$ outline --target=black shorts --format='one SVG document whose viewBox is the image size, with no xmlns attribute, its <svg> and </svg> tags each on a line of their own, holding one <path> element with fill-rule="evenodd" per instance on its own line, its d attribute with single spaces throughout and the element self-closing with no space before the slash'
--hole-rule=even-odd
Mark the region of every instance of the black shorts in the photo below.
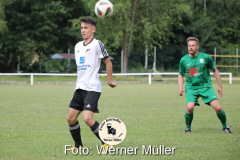
<svg viewBox="0 0 240 160">
<path fill-rule="evenodd" d="M 99 113 L 98 106 L 98 101 L 100 97 L 101 93 L 100 92 L 88 91 L 80 89 L 77 89 L 74 93 L 74 94 L 70 103 L 69 106 L 71 108 L 82 111 L 84 110 L 88 110 L 93 112 L 95 113 Z"/>
</svg>

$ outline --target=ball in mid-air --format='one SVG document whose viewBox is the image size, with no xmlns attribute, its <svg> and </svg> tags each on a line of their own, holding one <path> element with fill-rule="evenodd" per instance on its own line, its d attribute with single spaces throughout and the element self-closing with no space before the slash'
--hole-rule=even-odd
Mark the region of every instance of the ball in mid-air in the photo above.
<svg viewBox="0 0 240 160">
<path fill-rule="evenodd" d="M 104 19 L 105 19 L 109 17 L 113 14 L 113 4 L 108 0 L 100 0 L 96 3 L 95 8 L 95 13 L 99 18 Z"/>
</svg>

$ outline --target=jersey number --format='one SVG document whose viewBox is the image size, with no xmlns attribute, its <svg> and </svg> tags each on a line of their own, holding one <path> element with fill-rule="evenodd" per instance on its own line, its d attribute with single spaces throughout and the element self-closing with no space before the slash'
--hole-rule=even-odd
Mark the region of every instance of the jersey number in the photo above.
<svg viewBox="0 0 240 160">
<path fill-rule="evenodd" d="M 85 57 L 80 57 L 80 64 L 84 64 L 85 60 Z"/>
<path fill-rule="evenodd" d="M 189 69 L 189 76 L 192 77 L 193 77 L 195 73 L 198 73 L 198 69 L 196 68 L 191 68 L 193 69 Z"/>
</svg>

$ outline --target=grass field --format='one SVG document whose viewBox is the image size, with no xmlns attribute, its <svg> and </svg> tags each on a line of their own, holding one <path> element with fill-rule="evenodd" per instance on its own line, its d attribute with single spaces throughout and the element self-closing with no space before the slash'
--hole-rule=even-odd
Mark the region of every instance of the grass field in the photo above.
<svg viewBox="0 0 240 160">
<path fill-rule="evenodd" d="M 240 83 L 234 83 L 230 86 L 228 82 L 224 82 L 224 96 L 220 99 L 220 103 L 225 110 L 228 121 L 227 121 L 234 133 L 230 135 L 223 132 L 221 128 L 221 124 L 212 108 L 203 104 L 200 98 L 201 106 L 195 108 L 192 130 L 192 134 L 184 134 L 183 131 L 185 127 L 184 120 L 184 115 L 186 107 L 185 96 L 181 97 L 177 94 L 177 83 L 169 82 L 149 85 L 145 84 L 119 84 L 117 88 L 112 89 L 103 83 L 103 91 L 99 103 L 100 114 L 95 114 L 94 118 L 101 122 L 106 118 L 111 117 L 118 117 L 124 122 L 127 128 L 127 134 L 125 140 L 116 147 L 138 147 L 137 155 L 98 155 L 96 147 L 100 143 L 86 124 L 84 124 L 80 115 L 79 120 L 81 127 L 81 132 L 84 145 L 89 148 L 92 148 L 91 155 L 78 155 L 64 154 L 64 146 L 74 144 L 69 132 L 66 117 L 70 100 L 74 91 L 74 85 L 53 84 L 49 85 L 39 84 L 32 86 L 28 84 L 10 85 L 0 85 L 0 159 L 22 159 L 26 160 L 55 159 L 138 159 L 198 159 L 235 160 L 239 159 L 240 155 Z M 147 148 L 149 145 L 156 146 L 165 145 L 163 146 L 172 148 L 176 146 L 175 155 L 142 155 L 142 147 L 144 144 Z M 214 87 L 216 91 L 216 85 L 214 82 Z"/>
</svg>

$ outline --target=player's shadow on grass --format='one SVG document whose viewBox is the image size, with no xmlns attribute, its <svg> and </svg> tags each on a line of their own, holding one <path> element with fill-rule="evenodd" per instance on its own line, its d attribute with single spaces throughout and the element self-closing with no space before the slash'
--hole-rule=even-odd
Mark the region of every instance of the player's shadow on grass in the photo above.
<svg viewBox="0 0 240 160">
<path fill-rule="evenodd" d="M 192 133 L 195 134 L 195 133 L 198 134 L 198 133 L 203 134 L 212 134 L 219 133 L 223 133 L 223 132 L 219 126 L 219 130 L 218 128 L 205 127 L 203 128 L 192 128 Z"/>
</svg>

